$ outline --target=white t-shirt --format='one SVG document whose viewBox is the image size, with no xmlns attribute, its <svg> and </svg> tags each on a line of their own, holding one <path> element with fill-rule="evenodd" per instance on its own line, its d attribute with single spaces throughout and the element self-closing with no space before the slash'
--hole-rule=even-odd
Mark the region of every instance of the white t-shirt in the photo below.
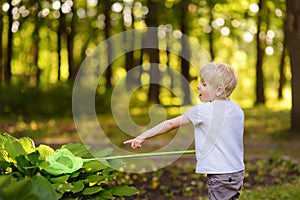
<svg viewBox="0 0 300 200">
<path fill-rule="evenodd" d="M 213 174 L 220 174 L 237 172 L 243 170 L 244 170 L 244 152 L 243 143 L 244 121 L 244 114 L 239 105 L 232 100 L 214 100 L 214 101 L 194 106 L 183 114 L 190 119 L 194 126 L 195 142 L 196 156 L 197 162 L 196 169 L 196 173 Z"/>
</svg>

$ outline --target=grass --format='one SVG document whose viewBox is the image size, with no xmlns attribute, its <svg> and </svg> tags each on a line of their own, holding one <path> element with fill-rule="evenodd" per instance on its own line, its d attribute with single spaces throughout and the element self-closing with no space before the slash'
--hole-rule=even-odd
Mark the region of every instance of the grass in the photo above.
<svg viewBox="0 0 300 200">
<path fill-rule="evenodd" d="M 290 111 L 287 109 L 281 109 L 269 108 L 262 106 L 253 108 L 245 109 L 245 130 L 244 137 L 245 151 L 246 157 L 259 156 L 281 155 L 288 156 L 299 161 L 300 161 L 300 154 L 298 153 L 300 150 L 299 142 L 300 140 L 300 133 L 296 133 L 289 131 L 290 127 Z"/>
<path fill-rule="evenodd" d="M 288 109 L 279 109 L 269 108 L 262 106 L 244 109 L 245 113 L 245 131 L 244 135 L 245 151 L 246 157 L 264 157 L 272 155 L 284 155 L 300 161 L 300 145 L 297 144 L 300 140 L 300 133 L 298 134 L 289 132 L 290 117 L 290 113 Z M 72 117 L 57 117 L 53 118 L 39 117 L 26 117 L 19 115 L 20 116 L 0 117 L 0 126 L 1 132 L 7 132 L 17 137 L 28 136 L 35 140 L 49 144 L 54 143 L 65 143 L 69 141 L 74 142 L 80 142 L 80 138 L 77 133 Z M 121 146 L 123 141 L 131 137 L 126 134 L 119 128 L 111 114 L 101 114 L 99 117 L 99 122 L 107 137 L 116 145 Z M 171 139 L 175 135 L 171 133 L 154 138 L 149 143 L 145 143 L 145 147 L 144 152 L 148 152 L 167 144 Z M 148 114 L 148 110 L 135 111 L 137 113 L 133 113 L 133 122 L 140 126 L 146 126 L 151 122 Z M 169 118 L 180 113 L 180 109 L 169 108 L 173 110 L 168 110 Z"/>
<path fill-rule="evenodd" d="M 128 198 L 128 200 L 139 199 L 175 199 L 173 200 L 207 199 L 207 180 L 205 175 L 197 174 L 194 173 L 194 161 L 189 157 L 183 157 L 179 160 L 160 170 L 149 173 L 136 174 L 128 173 L 122 174 L 117 180 L 124 184 L 128 184 L 136 186 L 140 191 L 140 195 L 134 197 Z M 298 189 L 300 185 L 300 178 L 299 180 L 300 170 L 298 164 L 294 163 L 290 160 L 280 157 L 271 157 L 267 159 L 251 159 L 246 162 L 246 170 L 244 186 L 241 192 L 241 199 L 247 199 L 251 200 L 262 199 L 289 199 L 293 200 L 299 198 L 299 193 Z"/>
<path fill-rule="evenodd" d="M 258 106 L 254 108 L 245 108 L 245 132 L 244 136 L 245 150 L 245 155 L 247 167 L 251 172 L 248 175 L 249 182 L 246 182 L 240 199 L 244 200 L 249 199 L 299 199 L 300 178 L 297 177 L 295 172 L 291 173 L 293 169 L 293 163 L 300 161 L 300 133 L 293 133 L 289 132 L 290 116 L 289 110 L 284 108 L 278 109 L 271 107 Z M 72 117 L 57 117 L 53 118 L 37 117 L 18 116 L 0 117 L 0 124 L 1 132 L 7 132 L 17 137 L 28 136 L 32 138 L 39 143 L 49 144 L 54 146 L 70 142 L 80 142 Z M 159 192 L 167 198 L 178 195 L 172 191 L 172 185 L 178 182 L 176 178 L 181 172 L 185 173 L 183 177 L 192 177 L 180 180 L 184 186 L 180 191 L 180 195 L 189 197 L 194 195 L 193 189 L 204 185 L 194 185 L 197 181 L 198 176 L 194 174 L 194 163 L 188 167 L 184 166 L 184 170 L 172 169 L 168 168 L 169 171 L 157 172 L 139 177 L 135 174 L 126 174 L 122 181 L 136 182 L 141 178 L 140 188 L 140 192 Z M 121 146 L 123 141 L 130 137 L 125 134 L 120 134 L 122 131 L 115 122 L 111 114 L 101 114 L 99 117 L 100 124 L 107 136 L 116 144 Z M 145 152 L 148 152 L 165 144 L 172 139 L 173 135 L 172 133 L 155 138 L 146 144 Z M 148 125 L 150 121 L 147 111 L 135 111 L 137 114 L 133 116 L 133 121 L 141 126 Z M 179 113 L 179 110 L 173 109 L 169 118 Z M 283 164 L 278 164 L 280 159 L 289 160 Z M 204 194 L 198 199 L 205 199 Z M 170 179 L 159 179 L 170 176 Z M 159 174 L 165 172 L 168 174 Z M 289 177 L 287 181 L 284 180 Z"/>
<path fill-rule="evenodd" d="M 250 190 L 248 189 L 242 191 L 240 200 L 253 200 L 257 199 L 278 200 L 296 200 L 300 198 L 300 189 L 299 191 L 300 185 L 300 179 L 298 176 L 298 178 L 290 183 L 286 183 L 274 186 L 270 186 L 258 187 L 254 189 Z"/>
</svg>

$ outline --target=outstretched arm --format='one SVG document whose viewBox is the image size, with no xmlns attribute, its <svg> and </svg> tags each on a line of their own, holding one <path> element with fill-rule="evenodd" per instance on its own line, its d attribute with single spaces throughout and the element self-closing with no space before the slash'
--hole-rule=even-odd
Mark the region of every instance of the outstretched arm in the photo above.
<svg viewBox="0 0 300 200">
<path fill-rule="evenodd" d="M 160 123 L 154 127 L 144 132 L 140 135 L 133 139 L 125 141 L 124 144 L 131 144 L 131 147 L 134 149 L 142 147 L 142 145 L 146 140 L 146 139 L 165 133 L 169 131 L 177 128 L 183 125 L 190 123 L 190 121 L 186 116 L 182 115 L 179 116 L 165 121 L 164 121 Z"/>
</svg>

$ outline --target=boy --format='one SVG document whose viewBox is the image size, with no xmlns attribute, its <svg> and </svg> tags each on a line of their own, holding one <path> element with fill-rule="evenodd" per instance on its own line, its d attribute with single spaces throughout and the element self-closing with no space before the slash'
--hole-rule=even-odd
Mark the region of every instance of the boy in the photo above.
<svg viewBox="0 0 300 200">
<path fill-rule="evenodd" d="M 124 142 L 124 144 L 130 144 L 133 149 L 140 148 L 147 139 L 167 132 L 178 127 L 192 122 L 194 126 L 194 131 L 196 155 L 197 162 L 196 167 L 196 173 L 207 174 L 208 180 L 208 195 L 210 200 L 225 200 L 238 199 L 243 182 L 244 176 L 244 165 L 243 158 L 244 154 L 243 145 L 244 114 L 241 108 L 232 100 L 229 97 L 237 85 L 237 77 L 233 69 L 228 65 L 224 63 L 216 63 L 212 62 L 205 65 L 200 72 L 201 83 L 197 86 L 200 100 L 205 104 L 199 104 L 191 108 L 182 115 L 165 121 L 146 131 L 135 138 Z"/>
</svg>

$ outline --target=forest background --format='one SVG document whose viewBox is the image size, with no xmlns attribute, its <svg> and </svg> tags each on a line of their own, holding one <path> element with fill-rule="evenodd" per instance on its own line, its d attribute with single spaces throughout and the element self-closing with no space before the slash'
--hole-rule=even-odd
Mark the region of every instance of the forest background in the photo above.
<svg viewBox="0 0 300 200">
<path fill-rule="evenodd" d="M 1 36 L 0 44 L 1 74 L 0 78 L 2 90 L 1 108 L 1 113 L 33 113 L 39 112 L 31 109 L 26 111 L 26 99 L 16 96 L 10 99 L 8 93 L 13 93 L 13 88 L 3 91 L 9 87 L 22 87 L 20 95 L 33 88 L 39 88 L 42 92 L 66 84 L 72 85 L 80 66 L 84 60 L 100 42 L 118 33 L 128 30 L 149 27 L 157 27 L 161 30 L 160 43 L 166 43 L 166 51 L 143 51 L 129 52 L 108 66 L 104 75 L 99 82 L 99 90 L 102 95 L 111 89 L 115 83 L 131 69 L 144 63 L 155 61 L 166 64 L 180 73 L 193 84 L 196 80 L 197 75 L 188 62 L 183 59 L 175 57 L 168 52 L 168 35 L 184 34 L 195 40 L 209 52 L 211 60 L 227 62 L 237 69 L 240 76 L 240 84 L 238 90 L 248 92 L 238 93 L 234 97 L 244 106 L 249 107 L 260 104 L 282 101 L 286 108 L 292 108 L 291 129 L 300 130 L 295 120 L 299 114 L 297 96 L 290 86 L 298 83 L 291 84 L 292 77 L 299 74 L 296 58 L 292 67 L 287 51 L 287 42 L 290 37 L 290 54 L 294 55 L 297 50 L 292 49 L 292 44 L 297 44 L 292 34 L 297 35 L 297 1 L 291 3 L 290 19 L 287 10 L 288 2 L 280 0 L 274 1 L 170 1 L 70 1 L 42 1 L 36 2 L 15 0 L 13 1 L 1 1 Z M 150 84 L 147 101 L 159 102 L 159 88 Z M 101 59 L 110 59 L 114 47 L 109 44 L 106 55 L 101 55 Z M 149 73 L 149 69 L 142 69 L 137 79 L 143 79 L 143 74 L 155 75 Z M 190 48 L 182 42 L 181 51 L 190 54 Z M 42 114 L 61 111 L 58 103 L 57 108 L 49 109 Z M 185 94 L 184 104 L 190 103 L 189 94 Z M 43 102 L 45 110 L 48 103 L 35 99 L 36 102 Z M 65 99 L 61 95 L 61 102 Z M 143 56 L 149 54 L 148 58 Z"/>
<path fill-rule="evenodd" d="M 98 59 L 110 63 L 98 82 L 95 100 L 97 115 L 114 135 L 116 125 L 111 118 L 111 95 L 118 81 L 127 75 L 127 81 L 142 86 L 133 95 L 132 101 L 129 106 L 133 114 L 145 124 L 149 123 L 148 114 L 150 105 L 159 104 L 166 108 L 169 115 L 179 114 L 176 108 L 197 103 L 189 88 L 176 88 L 173 83 L 172 74 L 169 69 L 177 71 L 189 82 L 192 89 L 196 94 L 196 86 L 199 81 L 198 71 L 185 59 L 168 51 L 170 36 L 179 39 L 178 49 L 186 56 L 192 55 L 191 48 L 182 36 L 186 35 L 198 43 L 206 50 L 212 61 L 227 62 L 236 69 L 239 75 L 239 85 L 232 97 L 246 110 L 246 133 L 256 132 L 274 136 L 281 136 L 277 140 L 285 140 L 281 137 L 294 137 L 300 133 L 300 94 L 297 88 L 300 84 L 300 27 L 300 0 L 294 0 L 217 0 L 164 0 L 160 1 L 152 0 L 135 1 L 131 0 L 118 1 L 100 0 L 45 0 L 41 1 L 13 0 L 1 0 L 0 21 L 0 97 L 1 131 L 10 133 L 16 136 L 31 136 L 37 140 L 47 142 L 53 145 L 80 140 L 76 134 L 76 129 L 72 121 L 72 92 L 77 73 L 85 59 L 97 48 L 98 44 L 124 31 L 154 27 L 158 28 L 155 44 L 160 49 L 140 49 L 128 52 L 117 59 L 111 60 L 116 49 L 145 42 L 145 38 L 136 37 L 128 43 L 120 41 L 116 44 L 108 44 L 106 50 Z M 181 92 L 180 98 L 174 98 L 172 91 L 156 84 L 148 84 L 158 77 L 164 80 L 168 87 Z M 247 138 L 255 140 L 261 137 L 250 133 Z M 138 66 L 143 66 L 130 76 L 128 72 Z M 158 67 L 157 63 L 170 67 Z M 255 154 L 262 153 L 258 150 Z"/>
</svg>

